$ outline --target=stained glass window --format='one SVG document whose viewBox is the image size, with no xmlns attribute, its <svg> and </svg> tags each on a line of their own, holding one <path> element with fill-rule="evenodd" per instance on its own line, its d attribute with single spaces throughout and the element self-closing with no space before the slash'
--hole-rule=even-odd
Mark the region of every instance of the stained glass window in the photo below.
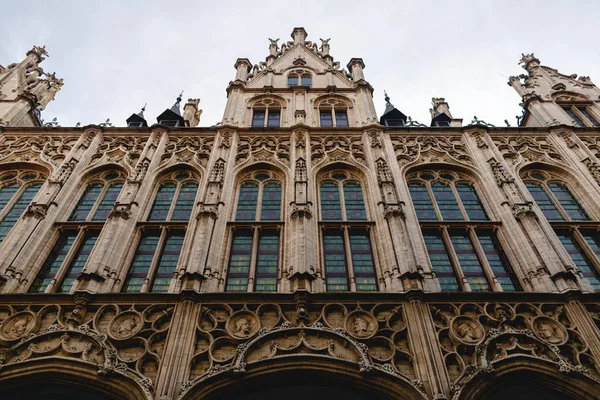
<svg viewBox="0 0 600 400">
<path fill-rule="evenodd" d="M 343 231 L 339 230 L 329 229 L 323 232 L 324 255 L 326 282 L 327 291 L 333 292 L 340 291 L 348 291 L 348 283 L 345 248 Z"/>
<path fill-rule="evenodd" d="M 79 247 L 70 264 L 64 277 L 62 282 L 57 291 L 59 293 L 67 293 L 71 291 L 74 284 L 86 263 L 99 235 L 99 231 L 88 231 L 84 236 L 83 240 Z"/>
<path fill-rule="evenodd" d="M 495 276 L 502 287 L 503 291 L 518 291 L 522 290 L 520 285 L 495 235 L 491 232 L 477 232 L 477 236 L 480 244 L 485 254 L 487 260 Z"/>
<path fill-rule="evenodd" d="M 166 221 L 167 219 L 170 208 L 177 189 L 177 185 L 171 182 L 167 182 L 162 184 L 158 190 L 151 209 L 149 215 L 148 220 L 153 221 Z"/>
<path fill-rule="evenodd" d="M 100 183 L 92 183 L 87 186 L 83 194 L 79 200 L 68 221 L 85 221 L 96 202 L 102 192 L 104 184 Z"/>
<path fill-rule="evenodd" d="M 413 183 L 409 185 L 409 189 L 411 197 L 418 219 L 423 221 L 430 220 L 438 220 L 430 195 L 426 186 L 418 183 Z"/>
<path fill-rule="evenodd" d="M 261 213 L 261 221 L 267 221 L 280 220 L 281 204 L 281 186 L 277 183 L 269 183 L 263 186 Z"/>
<path fill-rule="evenodd" d="M 488 220 L 488 218 L 484 208 L 475 189 L 472 185 L 464 183 L 455 185 L 462 203 L 467 213 L 469 220 L 473 221 L 484 220 Z"/>
<path fill-rule="evenodd" d="M 68 231 L 63 231 L 54 245 L 49 255 L 45 261 L 41 269 L 29 290 L 30 293 L 44 293 L 48 287 L 52 282 L 59 270 L 78 235 L 78 231 L 74 230 L 70 230 Z"/>
<path fill-rule="evenodd" d="M 258 198 L 258 194 L 259 188 L 257 184 L 253 183 L 244 183 L 240 189 L 239 194 L 236 216 L 236 221 L 254 221 L 256 217 L 256 211 Z"/>
<path fill-rule="evenodd" d="M 436 181 L 431 187 L 443 220 L 464 220 L 463 216 L 460 210 L 458 203 L 450 186 Z"/>
<path fill-rule="evenodd" d="M 322 220 L 342 220 L 342 216 L 341 203 L 339 189 L 338 185 L 334 183 L 330 182 L 323 182 L 320 187 L 320 196 L 321 202 Z"/>
<path fill-rule="evenodd" d="M 272 230 L 266 230 L 261 232 L 259 239 L 256 267 L 255 292 L 274 292 L 277 288 L 277 273 L 279 261 L 279 232 Z"/>
<path fill-rule="evenodd" d="M 531 182 L 528 182 L 525 184 L 535 201 L 538 206 L 541 210 L 546 219 L 550 221 L 560 221 L 564 220 L 563 216 L 560 213 L 546 192 L 540 184 L 535 183 Z"/>
<path fill-rule="evenodd" d="M 0 223 L 0 242 L 4 240 L 7 235 L 17 221 L 21 216 L 42 186 L 42 183 L 32 184 L 24 188 L 16 202 L 12 206 L 9 212 L 8 212 Z"/>
<path fill-rule="evenodd" d="M 197 183 L 186 183 L 181 186 L 175 206 L 171 219 L 173 221 L 188 221 L 191 215 L 198 187 Z"/>
<path fill-rule="evenodd" d="M 143 233 L 139 244 L 135 254 L 127 277 L 123 289 L 124 292 L 139 292 L 144 284 L 147 280 L 148 276 L 158 244 L 160 240 L 161 232 L 158 230 L 146 230 Z"/>
<path fill-rule="evenodd" d="M 460 288 L 445 245 L 442 236 L 442 232 L 428 230 L 423 232 L 423 235 L 426 247 L 433 269 L 440 284 L 442 291 L 459 291 Z"/>
<path fill-rule="evenodd" d="M 463 273 L 470 287 L 471 291 L 490 291 L 490 288 L 482 266 L 478 258 L 468 233 L 466 232 L 451 231 L 450 234 L 452 245 Z"/>
<path fill-rule="evenodd" d="M 20 187 L 20 184 L 16 183 L 12 183 L 7 185 L 0 187 L 0 212 L 3 210 L 6 205 L 10 202 L 13 197 L 18 191 Z"/>
<path fill-rule="evenodd" d="M 600 277 L 593 265 L 588 259 L 579 245 L 571 235 L 571 234 L 565 231 L 558 231 L 557 236 L 569 254 L 577 268 L 581 271 L 583 275 L 590 283 L 596 293 L 600 291 Z M 583 235 L 588 243 L 592 242 L 592 249 L 598 245 L 597 241 L 588 235 Z"/>
<path fill-rule="evenodd" d="M 250 230 L 236 230 L 233 235 L 226 287 L 226 291 L 231 292 L 246 292 L 248 288 L 248 284 L 252 252 L 253 232 Z"/>
<path fill-rule="evenodd" d="M 368 231 L 364 230 L 355 229 L 350 231 L 350 246 L 352 257 L 352 261 L 357 291 L 377 291 L 376 275 L 370 240 Z"/>
<path fill-rule="evenodd" d="M 558 201 L 571 220 L 575 221 L 582 220 L 589 220 L 588 216 L 584 210 L 568 188 L 568 187 L 562 184 L 558 183 L 551 183 L 548 185 L 552 193 Z"/>
<path fill-rule="evenodd" d="M 123 186 L 123 183 L 114 183 L 108 187 L 92 219 L 94 221 L 105 221 L 113 207 L 116 201 Z"/>
<path fill-rule="evenodd" d="M 367 219 L 365 206 L 363 196 L 362 189 L 360 185 L 355 183 L 346 183 L 344 186 L 344 197 L 346 212 L 346 220 L 365 220 Z"/>
<path fill-rule="evenodd" d="M 166 236 L 165 243 L 161 253 L 156 272 L 150 291 L 153 292 L 167 292 L 171 281 L 174 275 L 184 239 L 185 233 L 184 231 L 169 231 Z"/>
</svg>

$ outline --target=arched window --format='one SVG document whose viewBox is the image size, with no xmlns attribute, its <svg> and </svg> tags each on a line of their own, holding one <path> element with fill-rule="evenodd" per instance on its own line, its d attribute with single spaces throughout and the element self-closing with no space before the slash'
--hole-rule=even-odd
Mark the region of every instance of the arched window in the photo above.
<svg viewBox="0 0 600 400">
<path fill-rule="evenodd" d="M 362 188 L 357 179 L 346 172 L 340 171 L 334 171 L 324 176 L 321 180 L 319 187 L 320 205 L 322 230 L 323 258 L 327 291 L 377 291 L 377 284 L 374 259 L 372 251 L 370 230 L 372 223 L 368 221 Z"/>
<path fill-rule="evenodd" d="M 595 291 L 600 291 L 600 236 L 596 227 L 592 227 L 583 223 L 592 221 L 589 215 L 579 202 L 567 184 L 559 177 L 545 171 L 535 170 L 528 170 L 522 177 L 525 185 L 543 214 L 553 227 L 559 239 L 571 257 L 577 267 L 588 280 Z M 561 222 L 569 221 L 569 226 L 565 227 Z"/>
<path fill-rule="evenodd" d="M 522 290 L 502 249 L 495 233 L 498 223 L 490 221 L 487 213 L 473 184 L 466 176 L 450 171 L 421 171 L 407 176 L 409 190 L 413 205 L 421 226 L 426 247 L 431 263 L 443 291 L 458 291 L 462 290 L 487 291 L 500 289 L 494 286 L 494 281 L 498 282 L 504 292 Z"/>
<path fill-rule="evenodd" d="M 294 86 L 298 86 L 299 84 L 299 78 L 298 74 L 294 73 L 290 73 L 288 76 L 288 85 L 287 83 L 288 88 L 290 88 Z"/>
<path fill-rule="evenodd" d="M 59 237 L 48 255 L 39 272 L 29 289 L 29 293 L 45 293 L 49 292 L 68 293 L 73 290 L 78 277 L 84 267 L 104 225 L 120 193 L 125 181 L 125 175 L 119 171 L 108 171 L 97 174 L 91 178 L 66 222 L 58 222 Z"/>
<path fill-rule="evenodd" d="M 252 123 L 251 126 L 254 127 L 279 127 L 281 123 L 281 104 L 275 100 L 265 99 L 254 104 L 253 109 Z"/>
<path fill-rule="evenodd" d="M 232 238 L 226 287 L 226 291 L 236 292 L 257 291 L 265 292 L 277 290 L 277 282 L 280 258 L 280 242 L 282 191 L 279 177 L 268 171 L 257 171 L 243 178 L 238 193 L 235 220 L 232 225 Z"/>
<path fill-rule="evenodd" d="M 192 213 L 198 188 L 198 178 L 188 171 L 176 171 L 163 178 L 156 191 L 147 219 L 143 224 L 139 242 L 122 289 L 123 292 L 167 292 L 175 275 L 177 265 L 185 236 L 187 226 Z"/>
<path fill-rule="evenodd" d="M 335 99 L 330 99 L 320 103 L 318 108 L 319 112 L 320 120 L 320 127 L 347 127 L 349 126 L 347 109 L 347 105 L 339 100 Z"/>
<path fill-rule="evenodd" d="M 14 170 L 5 172 L 0 175 L 0 243 L 4 240 L 12 228 L 27 208 L 41 187 L 47 177 L 43 174 L 39 172 L 30 170 L 24 171 L 18 171 Z"/>
</svg>

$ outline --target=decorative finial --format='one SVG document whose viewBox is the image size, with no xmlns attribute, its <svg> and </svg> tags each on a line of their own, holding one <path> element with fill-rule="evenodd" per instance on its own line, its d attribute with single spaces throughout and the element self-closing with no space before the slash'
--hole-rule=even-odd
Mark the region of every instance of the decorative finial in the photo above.
<svg viewBox="0 0 600 400">
<path fill-rule="evenodd" d="M 147 101 L 144 106 L 141 108 L 141 112 L 144 112 L 146 108 L 147 104 Z"/>
<path fill-rule="evenodd" d="M 184 91 L 182 90 L 180 94 L 177 98 L 176 101 L 177 99 L 176 103 L 179 104 L 181 102 L 183 93 Z"/>
<path fill-rule="evenodd" d="M 386 91 L 384 90 L 385 99 L 386 103 L 386 107 L 388 105 L 391 105 L 389 96 L 388 95 Z"/>
</svg>

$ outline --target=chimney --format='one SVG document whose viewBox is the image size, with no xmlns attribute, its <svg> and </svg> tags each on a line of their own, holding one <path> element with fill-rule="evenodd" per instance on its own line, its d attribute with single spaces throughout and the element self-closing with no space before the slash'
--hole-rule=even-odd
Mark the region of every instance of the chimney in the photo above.
<svg viewBox="0 0 600 400">
<path fill-rule="evenodd" d="M 191 99 L 190 97 L 184 107 L 183 119 L 184 117 L 185 126 L 190 127 L 195 127 L 199 124 L 202 111 L 198 109 L 198 104 L 199 106 L 200 99 Z"/>
<path fill-rule="evenodd" d="M 432 98 L 432 103 L 433 107 L 430 111 L 432 118 L 433 118 L 441 113 L 445 114 L 452 119 L 452 115 L 449 110 L 449 106 L 447 102 L 446 103 L 445 98 Z"/>
<path fill-rule="evenodd" d="M 295 27 L 291 35 L 293 39 L 294 43 L 294 45 L 299 44 L 304 44 L 308 35 L 304 28 L 302 27 Z"/>
</svg>

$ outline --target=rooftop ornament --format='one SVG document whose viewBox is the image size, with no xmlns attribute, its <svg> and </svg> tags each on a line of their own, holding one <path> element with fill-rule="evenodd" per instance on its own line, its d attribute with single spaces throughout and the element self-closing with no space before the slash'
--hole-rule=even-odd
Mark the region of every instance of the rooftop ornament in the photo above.
<svg viewBox="0 0 600 400">
<path fill-rule="evenodd" d="M 427 127 L 426 125 L 422 124 L 415 120 L 411 120 L 413 119 L 409 116 L 405 125 L 405 127 Z"/>
<path fill-rule="evenodd" d="M 496 127 L 492 124 L 491 124 L 479 119 L 478 119 L 475 115 L 469 125 L 475 125 L 489 127 Z"/>
<path fill-rule="evenodd" d="M 99 126 L 104 127 L 113 127 L 114 125 L 110 122 L 110 118 L 106 118 L 108 119 L 104 122 L 99 124 Z"/>
</svg>

